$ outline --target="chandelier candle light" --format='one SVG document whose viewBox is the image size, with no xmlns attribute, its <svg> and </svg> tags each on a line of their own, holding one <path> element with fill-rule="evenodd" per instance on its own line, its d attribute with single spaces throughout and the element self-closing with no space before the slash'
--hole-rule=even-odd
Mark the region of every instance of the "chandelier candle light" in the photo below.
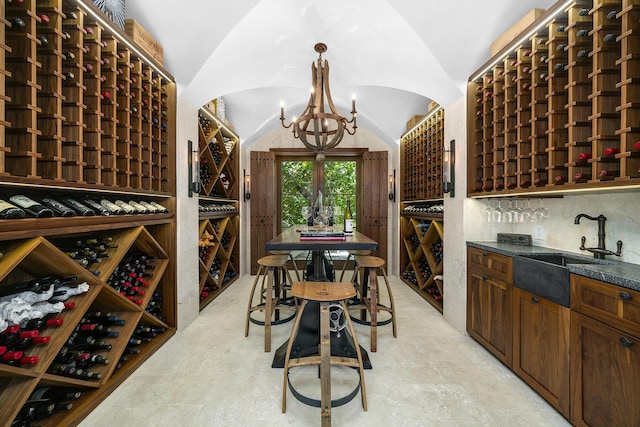
<svg viewBox="0 0 640 427">
<path fill-rule="evenodd" d="M 347 119 L 338 113 L 331 97 L 329 85 L 329 62 L 322 59 L 322 53 L 326 52 L 327 46 L 323 43 L 317 43 L 314 48 L 319 54 L 317 64 L 312 62 L 312 84 L 310 98 L 306 108 L 298 119 L 294 117 L 291 123 L 285 126 L 284 105 L 281 104 L 280 119 L 284 128 L 293 127 L 294 138 L 298 138 L 308 149 L 316 153 L 316 160 L 320 162 L 325 158 L 324 152 L 335 147 L 342 141 L 345 131 L 350 135 L 354 135 L 357 129 L 356 120 L 357 111 L 355 105 L 355 96 L 352 100 L 351 120 Z M 329 112 L 325 112 L 325 101 L 329 108 Z M 351 124 L 351 129 L 347 126 Z"/>
</svg>

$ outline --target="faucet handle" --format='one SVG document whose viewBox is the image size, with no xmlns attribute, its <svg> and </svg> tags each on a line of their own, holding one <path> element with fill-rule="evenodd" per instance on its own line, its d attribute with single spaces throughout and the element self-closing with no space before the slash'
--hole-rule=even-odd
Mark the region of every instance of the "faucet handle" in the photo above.
<svg viewBox="0 0 640 427">
<path fill-rule="evenodd" d="M 584 236 L 582 236 L 581 239 L 581 244 L 579 248 L 581 250 L 586 250 L 585 245 L 586 241 L 586 237 Z"/>
<path fill-rule="evenodd" d="M 612 255 L 615 255 L 619 257 L 621 256 L 621 251 L 623 243 L 621 240 L 618 240 L 617 243 L 617 251 Z"/>
</svg>

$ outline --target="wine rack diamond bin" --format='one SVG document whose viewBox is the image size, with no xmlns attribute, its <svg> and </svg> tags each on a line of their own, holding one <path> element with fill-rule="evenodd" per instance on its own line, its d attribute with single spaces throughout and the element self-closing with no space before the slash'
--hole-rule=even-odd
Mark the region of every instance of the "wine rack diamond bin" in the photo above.
<svg viewBox="0 0 640 427">
<path fill-rule="evenodd" d="M 442 313 L 443 307 L 443 290 L 441 276 L 443 269 L 442 247 L 444 234 L 443 223 L 437 220 L 414 218 L 402 216 L 401 221 L 402 238 L 401 259 L 401 278 L 428 302 Z"/>
<path fill-rule="evenodd" d="M 226 199 L 238 200 L 239 194 L 238 172 L 239 162 L 239 137 L 229 130 L 216 118 L 206 110 L 202 109 L 199 113 L 199 133 L 201 196 L 205 196 Z"/>
</svg>

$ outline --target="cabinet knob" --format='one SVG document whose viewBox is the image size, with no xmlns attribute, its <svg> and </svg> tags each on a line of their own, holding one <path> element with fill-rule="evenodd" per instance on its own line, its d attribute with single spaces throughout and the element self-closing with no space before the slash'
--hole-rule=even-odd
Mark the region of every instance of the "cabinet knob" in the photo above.
<svg viewBox="0 0 640 427">
<path fill-rule="evenodd" d="M 531 302 L 536 303 L 538 303 L 540 301 L 539 298 L 535 297 L 531 297 Z"/>
<path fill-rule="evenodd" d="M 626 292 L 620 292 L 619 295 L 620 299 L 621 299 L 624 301 L 630 301 L 633 297 L 633 296 Z"/>
<path fill-rule="evenodd" d="M 482 255 L 484 257 L 488 256 L 488 253 L 487 252 L 483 252 Z"/>
<path fill-rule="evenodd" d="M 620 344 L 625 347 L 629 348 L 633 345 L 633 341 L 630 340 L 625 337 L 621 337 L 619 340 Z"/>
<path fill-rule="evenodd" d="M 488 277 L 483 275 L 482 278 L 483 281 L 486 281 Z"/>
</svg>

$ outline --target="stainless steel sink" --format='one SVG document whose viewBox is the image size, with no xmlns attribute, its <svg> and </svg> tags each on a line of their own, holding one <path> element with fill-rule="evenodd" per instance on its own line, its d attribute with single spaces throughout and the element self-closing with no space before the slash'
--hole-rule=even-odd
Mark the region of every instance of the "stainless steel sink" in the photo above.
<svg viewBox="0 0 640 427">
<path fill-rule="evenodd" d="M 557 254 L 540 254 L 522 255 L 514 257 L 513 268 L 513 275 L 514 285 L 531 293 L 557 303 L 566 307 L 570 306 L 570 274 L 566 264 L 597 264 L 601 263 L 594 259 L 590 259 L 566 254 Z"/>
</svg>

